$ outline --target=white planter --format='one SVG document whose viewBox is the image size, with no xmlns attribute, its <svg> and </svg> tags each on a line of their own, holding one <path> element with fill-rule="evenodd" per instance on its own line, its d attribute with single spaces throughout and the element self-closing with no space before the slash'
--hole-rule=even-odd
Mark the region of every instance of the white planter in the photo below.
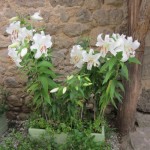
<svg viewBox="0 0 150 150">
<path fill-rule="evenodd" d="M 40 139 L 43 135 L 48 136 L 46 135 L 46 131 L 47 130 L 43 129 L 29 128 L 28 132 L 32 139 Z M 54 134 L 54 138 L 56 143 L 58 144 L 62 144 L 66 142 L 68 134 L 66 133 L 61 133 L 59 134 Z M 102 133 L 91 133 L 91 136 L 94 136 L 94 141 L 97 142 L 101 142 L 105 140 L 105 135 L 104 126 L 102 126 Z M 48 138 L 50 138 L 49 136 Z"/>
</svg>

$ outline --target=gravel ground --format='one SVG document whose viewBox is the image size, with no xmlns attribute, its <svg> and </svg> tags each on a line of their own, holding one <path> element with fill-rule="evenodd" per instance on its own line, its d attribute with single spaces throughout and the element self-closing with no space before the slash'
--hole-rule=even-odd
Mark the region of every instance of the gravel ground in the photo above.
<svg viewBox="0 0 150 150">
<path fill-rule="evenodd" d="M 118 138 L 118 136 L 116 132 L 112 132 L 111 136 L 110 137 L 107 141 L 107 142 L 111 144 L 112 150 L 119 150 L 120 148 L 120 144 Z"/>
</svg>

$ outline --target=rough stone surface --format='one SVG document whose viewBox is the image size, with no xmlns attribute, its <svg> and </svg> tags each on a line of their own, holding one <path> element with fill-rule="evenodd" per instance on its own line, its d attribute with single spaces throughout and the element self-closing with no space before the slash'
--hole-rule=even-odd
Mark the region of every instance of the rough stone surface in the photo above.
<svg viewBox="0 0 150 150">
<path fill-rule="evenodd" d="M 137 128 L 136 132 L 130 133 L 130 138 L 131 146 L 133 149 L 134 150 L 149 150 L 150 148 L 150 127 L 146 127 L 148 128 Z"/>
<path fill-rule="evenodd" d="M 114 6 L 118 5 L 122 5 L 123 4 L 123 0 L 104 0 L 104 3 L 108 5 L 114 5 Z"/>
<path fill-rule="evenodd" d="M 67 36 L 71 37 L 74 36 L 78 36 L 89 30 L 89 26 L 84 24 L 77 23 L 71 24 L 73 23 L 69 24 L 65 24 L 67 25 L 64 27 L 64 32 Z"/>
<path fill-rule="evenodd" d="M 90 37 L 94 37 L 91 39 L 91 45 L 94 46 L 95 46 L 97 39 L 97 37 L 100 33 L 109 34 L 113 33 L 113 29 L 104 27 L 95 27 L 97 28 L 93 28 L 90 33 Z"/>
<path fill-rule="evenodd" d="M 113 9 L 115 10 L 110 10 L 109 15 L 109 23 L 113 25 L 116 25 L 121 23 L 123 19 L 123 11 L 120 9 Z"/>
<path fill-rule="evenodd" d="M 108 11 L 107 11 L 103 9 L 104 10 L 100 9 L 99 10 L 95 10 L 94 14 L 93 12 L 93 17 L 99 25 L 103 25 L 102 26 L 110 24 L 109 23 L 109 15 Z"/>
<path fill-rule="evenodd" d="M 150 127 L 150 115 L 148 114 L 146 114 L 138 112 L 136 114 L 136 120 L 138 127 Z"/>
<path fill-rule="evenodd" d="M 4 79 L 4 85 L 7 87 L 9 87 L 13 88 L 18 87 L 18 84 L 15 77 L 7 77 L 5 78 Z"/>
<path fill-rule="evenodd" d="M 84 7 L 89 8 L 87 9 L 92 10 L 99 9 L 101 7 L 102 3 L 102 1 L 100 0 L 92 0 L 92 3 L 91 0 L 85 0 Z"/>
<path fill-rule="evenodd" d="M 105 9 L 98 9 L 100 10 L 96 10 L 93 14 L 93 17 L 99 25 L 103 25 L 102 26 L 110 24 L 115 25 L 121 23 L 123 18 L 123 13 L 121 9 L 117 9 L 109 10 L 106 11 Z"/>
<path fill-rule="evenodd" d="M 10 45 L 10 43 L 11 43 L 9 39 L 4 37 L 0 36 L 0 47 L 3 48 L 4 48 Z"/>
<path fill-rule="evenodd" d="M 44 19 L 39 22 L 31 21 L 32 25 L 37 28 L 44 27 L 46 28 L 46 34 L 50 34 L 52 37 L 53 45 L 52 49 L 54 58 L 53 57 L 53 62 L 56 68 L 55 70 L 59 73 L 65 76 L 69 74 L 74 70 L 74 66 L 70 64 L 70 50 L 73 45 L 77 43 L 77 41 L 83 37 L 91 37 L 91 45 L 95 46 L 97 35 L 102 32 L 105 33 L 111 33 L 117 31 L 124 34 L 127 30 L 126 26 L 127 20 L 127 2 L 122 0 L 111 0 L 113 1 L 105 0 L 35 0 L 31 2 L 31 0 L 0 0 L 0 7 L 1 11 L 0 14 L 0 80 L 0 85 L 4 86 L 9 94 L 7 101 L 9 104 L 8 118 L 13 119 L 26 119 L 27 116 L 30 110 L 28 107 L 28 102 L 29 104 L 32 98 L 28 96 L 24 89 L 25 85 L 26 87 L 27 77 L 20 73 L 20 72 L 8 56 L 7 46 L 11 43 L 9 35 L 5 31 L 9 23 L 8 19 L 15 16 L 16 14 L 27 15 L 31 15 L 36 12 L 40 10 L 41 15 Z M 58 80 L 63 80 L 64 78 L 63 76 Z M 149 71 L 145 73 L 148 75 Z"/>
<path fill-rule="evenodd" d="M 87 9 L 84 8 L 80 10 L 79 11 L 76 16 L 77 17 L 77 21 L 82 22 L 80 23 L 85 23 L 91 21 L 92 17 L 91 19 L 91 12 Z"/>
<path fill-rule="evenodd" d="M 10 105 L 17 106 L 22 106 L 22 103 L 20 99 L 15 95 L 12 95 L 7 98 L 9 102 Z"/>
<path fill-rule="evenodd" d="M 137 109 L 138 110 L 145 113 L 150 113 L 150 89 L 146 90 L 147 89 L 143 89 L 138 102 Z"/>
<path fill-rule="evenodd" d="M 79 6 L 83 4 L 84 0 L 49 0 L 51 5 L 54 7 L 58 5 L 60 5 L 70 7 L 75 6 Z"/>
<path fill-rule="evenodd" d="M 33 7 L 40 7 L 44 6 L 45 0 L 35 0 L 31 2 L 31 0 L 25 0 L 27 1 L 21 0 L 14 0 L 16 1 L 16 5 L 17 4 L 20 6 Z"/>
</svg>

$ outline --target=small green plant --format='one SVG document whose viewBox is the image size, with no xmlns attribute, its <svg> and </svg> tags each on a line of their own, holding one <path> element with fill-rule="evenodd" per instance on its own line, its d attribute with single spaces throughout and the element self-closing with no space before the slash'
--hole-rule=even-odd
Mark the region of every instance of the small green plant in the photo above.
<svg viewBox="0 0 150 150">
<path fill-rule="evenodd" d="M 0 150 L 36 150 L 34 149 L 39 150 L 57 150 L 57 144 L 55 143 L 53 138 L 47 139 L 45 137 L 41 137 L 43 138 L 39 140 L 33 140 L 32 138 L 32 141 L 28 135 L 24 135 L 19 132 L 17 132 L 13 131 L 11 134 L 10 133 L 8 138 L 7 136 L 0 146 Z"/>
<path fill-rule="evenodd" d="M 93 140 L 94 137 L 88 136 L 90 135 L 83 132 L 79 132 L 78 130 L 74 130 L 70 133 L 70 137 L 69 135 L 67 141 L 65 144 L 61 145 L 60 144 L 60 149 L 65 150 L 78 150 L 76 149 L 81 150 L 88 150 L 86 149 L 93 150 L 111 150 L 111 149 L 110 145 L 105 142 L 98 143 Z"/>
<path fill-rule="evenodd" d="M 19 15 L 10 19 L 11 23 L 9 27 L 7 27 L 6 32 L 10 35 L 12 43 L 8 48 L 8 54 L 18 67 L 26 74 L 28 78 L 27 87 L 27 92 L 29 92 L 29 94 L 33 96 L 32 104 L 36 109 L 41 111 L 41 115 L 47 118 L 48 118 L 48 116 L 46 112 L 46 107 L 52 104 L 52 100 L 54 97 L 53 95 L 49 94 L 49 91 L 57 86 L 56 82 L 54 80 L 56 77 L 52 63 L 51 54 L 51 49 L 52 45 L 51 36 L 49 35 L 45 35 L 44 30 L 38 29 L 37 29 L 33 26 L 33 22 L 30 20 L 36 21 L 40 21 L 44 18 L 41 17 L 39 11 L 32 16 L 23 16 Z"/>
<path fill-rule="evenodd" d="M 83 132 L 79 132 L 78 130 L 73 130 L 70 134 L 67 139 L 67 142 L 62 144 L 56 144 L 53 136 L 51 136 L 51 138 L 40 137 L 42 138 L 37 140 L 32 139 L 27 135 L 23 135 L 22 133 L 14 131 L 8 135 L 10 136 L 8 137 L 6 137 L 4 141 L 3 140 L 0 146 L 0 150 L 39 150 L 85 150 L 89 149 L 94 150 L 111 150 L 111 148 L 109 144 L 105 142 L 99 143 L 94 142 L 93 137 L 89 136 L 88 134 Z"/>
</svg>

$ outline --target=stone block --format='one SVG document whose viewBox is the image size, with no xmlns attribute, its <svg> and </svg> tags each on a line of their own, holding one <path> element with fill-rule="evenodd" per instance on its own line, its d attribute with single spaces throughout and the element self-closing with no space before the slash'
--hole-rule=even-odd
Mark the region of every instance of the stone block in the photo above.
<svg viewBox="0 0 150 150">
<path fill-rule="evenodd" d="M 77 21 L 81 22 L 82 23 L 86 23 L 90 21 L 91 21 L 92 17 L 91 18 L 91 13 L 88 9 L 82 8 L 84 9 L 80 9 L 76 16 L 77 17 Z"/>
<path fill-rule="evenodd" d="M 93 17 L 99 25 L 103 26 L 106 25 L 116 25 L 121 23 L 123 19 L 123 11 L 120 9 L 112 9 L 110 10 L 101 9 L 97 10 L 93 13 Z"/>
<path fill-rule="evenodd" d="M 25 113 L 19 113 L 17 117 L 18 120 L 27 120 L 29 116 L 29 114 Z"/>
<path fill-rule="evenodd" d="M 18 82 L 17 82 L 15 77 L 5 77 L 4 80 L 4 84 L 6 87 L 13 88 L 19 87 Z"/>
<path fill-rule="evenodd" d="M 92 0 L 92 3 L 91 0 L 85 0 L 84 5 L 84 7 L 90 10 L 95 10 L 100 8 L 102 3 L 102 1 L 100 0 Z"/>
<path fill-rule="evenodd" d="M 85 0 L 49 0 L 51 5 L 54 7 L 58 5 L 70 7 L 77 6 L 82 6 L 84 1 Z"/>
<path fill-rule="evenodd" d="M 64 33 L 65 34 L 70 37 L 77 36 L 81 35 L 82 34 L 90 29 L 90 26 L 86 25 L 87 24 L 73 23 L 68 23 L 70 24 L 66 24 L 66 26 L 65 26 L 63 31 Z"/>
<path fill-rule="evenodd" d="M 73 43 L 72 44 L 72 39 L 69 38 L 65 36 L 60 36 L 56 37 L 55 35 L 54 40 L 54 46 L 55 50 L 57 48 L 63 49 L 64 48 L 69 48 Z"/>
<path fill-rule="evenodd" d="M 122 21 L 124 16 L 123 15 L 123 11 L 120 9 L 113 9 L 115 10 L 110 10 L 109 13 L 109 24 L 115 25 L 120 24 L 121 24 Z"/>
<path fill-rule="evenodd" d="M 5 8 L 4 10 L 4 14 L 3 15 L 9 19 L 17 15 L 15 11 L 16 10 L 14 10 L 11 8 Z"/>
<path fill-rule="evenodd" d="M 16 107 L 22 106 L 22 101 L 19 99 L 20 98 L 15 95 L 11 95 L 9 96 L 8 96 L 7 100 L 8 98 L 8 103 L 13 106 L 17 106 Z"/>
<path fill-rule="evenodd" d="M 145 113 L 150 113 L 150 89 L 146 90 L 147 89 L 142 89 L 142 92 L 138 101 L 137 107 L 137 111 L 138 110 Z"/>
<path fill-rule="evenodd" d="M 109 23 L 109 12 L 103 9 L 98 9 L 100 10 L 95 10 L 93 14 L 93 17 L 99 25 L 103 25 L 102 26 L 110 24 Z"/>
<path fill-rule="evenodd" d="M 6 70 L 7 69 L 1 66 L 0 67 L 0 74 L 3 75 L 4 75 L 4 74 Z"/>
<path fill-rule="evenodd" d="M 69 15 L 65 10 L 66 9 L 62 9 L 60 12 L 60 20 L 63 22 L 67 22 L 69 20 L 70 16 Z"/>
<path fill-rule="evenodd" d="M 129 134 L 130 140 L 131 145 L 134 150 L 149 150 L 150 146 L 150 127 L 145 128 L 147 127 L 143 128 L 137 128 L 136 132 L 135 132 Z"/>
<path fill-rule="evenodd" d="M 136 114 L 136 121 L 138 125 L 138 127 L 150 127 L 150 114 L 146 114 L 138 112 Z"/>
<path fill-rule="evenodd" d="M 32 7 L 36 8 L 39 7 L 43 7 L 45 3 L 45 0 L 32 0 L 34 1 L 28 0 L 17 0 L 13 1 L 16 2 L 14 3 L 22 7 L 26 6 L 27 7 Z"/>
<path fill-rule="evenodd" d="M 123 0 L 104 0 L 104 3 L 108 5 L 115 5 L 113 6 L 122 5 L 123 4 Z"/>
<path fill-rule="evenodd" d="M 8 47 L 11 43 L 10 39 L 2 36 L 0 36 L 0 48 L 4 48 Z"/>
</svg>

